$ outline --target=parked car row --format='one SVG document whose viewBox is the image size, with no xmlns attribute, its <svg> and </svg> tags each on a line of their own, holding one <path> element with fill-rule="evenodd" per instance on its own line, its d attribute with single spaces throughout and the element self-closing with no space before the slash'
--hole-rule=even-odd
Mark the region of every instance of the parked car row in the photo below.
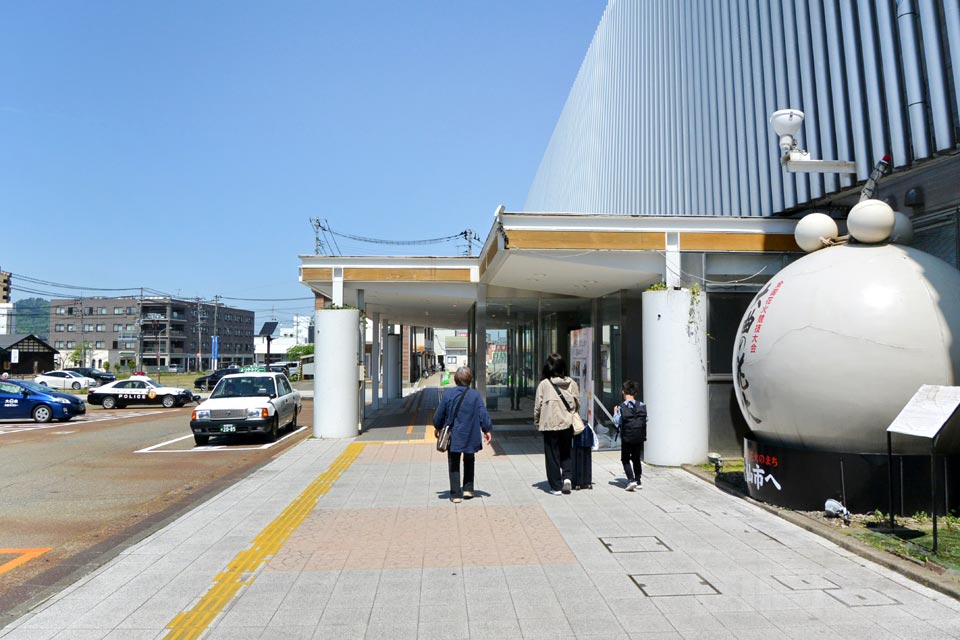
<svg viewBox="0 0 960 640">
<path fill-rule="evenodd" d="M 237 367 L 231 367 L 227 368 L 216 370 L 209 374 L 197 378 L 194 382 L 195 388 L 203 390 L 213 389 L 222 378 L 227 375 L 239 373 L 241 370 Z"/>
<path fill-rule="evenodd" d="M 296 429 L 298 416 L 302 410 L 301 393 L 293 388 L 284 372 L 238 372 L 237 368 L 213 372 L 220 375 L 209 398 L 200 404 L 201 397 L 187 389 L 164 386 L 146 376 L 134 376 L 125 380 L 117 380 L 98 386 L 94 380 L 74 371 L 56 371 L 38 376 L 43 382 L 19 380 L 0 380 L 0 419 L 32 419 L 37 422 L 66 421 L 87 412 L 86 404 L 99 405 L 108 410 L 135 404 L 157 404 L 167 408 L 181 407 L 188 402 L 200 403 L 192 413 L 190 425 L 197 446 L 206 445 L 211 437 L 227 434 L 264 435 L 271 441 L 276 441 L 282 428 Z M 82 387 L 73 384 L 87 386 L 87 403 L 77 396 L 50 388 L 54 385 L 75 390 Z"/>
<path fill-rule="evenodd" d="M 64 370 L 74 372 L 86 377 L 96 380 L 98 384 L 104 384 L 115 381 L 117 379 L 116 375 L 107 372 L 101 369 L 92 367 L 65 367 Z"/>
<path fill-rule="evenodd" d="M 35 376 L 34 382 L 40 385 L 56 389 L 68 389 L 79 390 L 97 386 L 98 382 L 96 379 L 85 376 L 73 370 L 55 370 Z"/>
</svg>

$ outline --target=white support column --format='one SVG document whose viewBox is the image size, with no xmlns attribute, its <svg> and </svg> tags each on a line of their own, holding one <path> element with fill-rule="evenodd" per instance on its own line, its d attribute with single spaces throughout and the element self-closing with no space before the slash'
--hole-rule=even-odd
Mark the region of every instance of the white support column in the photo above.
<svg viewBox="0 0 960 640">
<path fill-rule="evenodd" d="M 338 307 L 342 307 L 344 303 L 343 288 L 343 267 L 333 267 L 332 290 L 332 305 Z"/>
<path fill-rule="evenodd" d="M 664 274 L 664 281 L 669 289 L 681 286 L 681 265 L 679 241 L 680 234 L 677 232 L 666 232 L 666 239 L 665 263 Z"/>
<path fill-rule="evenodd" d="M 361 423 L 358 427 L 358 432 L 362 430 L 362 420 L 366 415 L 366 382 L 365 359 L 366 333 L 365 306 L 365 302 L 364 289 L 357 289 L 357 307 L 360 313 L 360 317 L 364 319 L 359 329 L 358 344 L 358 367 L 360 380 L 359 381 L 359 399 L 358 397 L 360 419 Z"/>
<path fill-rule="evenodd" d="M 315 334 L 314 419 L 313 435 L 319 438 L 343 438 L 356 436 L 359 418 L 359 409 L 357 401 L 358 378 L 356 333 L 359 326 L 359 309 L 322 309 L 316 311 Z"/>
<path fill-rule="evenodd" d="M 648 438 L 644 448 L 644 459 L 651 464 L 674 466 L 705 463 L 708 449 L 709 407 L 706 365 L 705 296 L 701 293 L 695 296 L 687 289 L 647 291 L 642 294 L 643 400 L 648 406 Z"/>
<path fill-rule="evenodd" d="M 379 410 L 380 378 L 380 357 L 381 333 L 380 314 L 376 312 L 372 314 L 372 321 L 373 325 L 372 332 L 371 364 L 372 388 L 372 402 L 371 406 L 374 411 Z"/>
<path fill-rule="evenodd" d="M 400 398 L 402 393 L 401 372 L 401 335 L 390 333 L 389 324 L 384 339 L 384 365 L 383 369 L 384 387 L 384 398 L 389 399 Z"/>
<path fill-rule="evenodd" d="M 475 323 L 476 338 L 475 342 L 476 346 L 474 380 L 476 388 L 486 400 L 486 355 L 487 351 L 486 320 L 487 309 L 486 302 L 486 294 L 487 286 L 483 284 L 477 284 L 476 312 Z"/>
</svg>

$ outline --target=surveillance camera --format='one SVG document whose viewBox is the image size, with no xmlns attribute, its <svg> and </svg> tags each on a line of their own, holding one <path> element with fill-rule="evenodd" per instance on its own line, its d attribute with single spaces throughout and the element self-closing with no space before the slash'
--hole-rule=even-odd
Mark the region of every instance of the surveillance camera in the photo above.
<svg viewBox="0 0 960 640">
<path fill-rule="evenodd" d="M 781 150 L 785 153 L 790 151 L 796 147 L 796 142 L 795 137 L 803 121 L 804 115 L 801 111 L 794 109 L 784 109 L 774 112 L 771 116 L 769 122 L 780 139 L 779 145 Z"/>
</svg>

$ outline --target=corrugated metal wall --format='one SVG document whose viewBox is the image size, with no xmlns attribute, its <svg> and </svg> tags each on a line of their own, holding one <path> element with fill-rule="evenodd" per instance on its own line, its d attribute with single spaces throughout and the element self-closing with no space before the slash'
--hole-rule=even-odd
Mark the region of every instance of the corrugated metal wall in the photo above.
<svg viewBox="0 0 960 640">
<path fill-rule="evenodd" d="M 771 215 L 865 180 L 878 158 L 889 152 L 896 168 L 908 167 L 939 152 L 955 152 L 960 121 L 960 0 L 610 0 L 558 122 L 524 206 L 524 211 L 681 215 Z M 789 107 L 805 111 L 805 122 L 797 139 L 817 159 L 855 160 L 858 176 L 785 174 L 779 163 L 780 151 L 767 119 L 774 110 Z"/>
</svg>

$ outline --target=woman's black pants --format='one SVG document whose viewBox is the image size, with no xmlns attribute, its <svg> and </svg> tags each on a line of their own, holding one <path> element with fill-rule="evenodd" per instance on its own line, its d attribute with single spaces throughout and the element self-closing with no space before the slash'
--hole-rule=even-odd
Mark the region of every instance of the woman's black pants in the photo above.
<svg viewBox="0 0 960 640">
<path fill-rule="evenodd" d="M 556 431 L 543 431 L 545 463 L 547 479 L 551 490 L 557 491 L 562 490 L 563 480 L 572 479 L 572 442 L 573 432 L 572 428 Z"/>
<path fill-rule="evenodd" d="M 475 453 L 463 453 L 463 475 L 462 490 L 461 489 L 460 463 L 461 457 L 461 452 L 448 451 L 448 467 L 450 483 L 450 491 L 451 497 L 462 497 L 462 491 L 466 491 L 473 492 L 475 464 Z"/>
</svg>

